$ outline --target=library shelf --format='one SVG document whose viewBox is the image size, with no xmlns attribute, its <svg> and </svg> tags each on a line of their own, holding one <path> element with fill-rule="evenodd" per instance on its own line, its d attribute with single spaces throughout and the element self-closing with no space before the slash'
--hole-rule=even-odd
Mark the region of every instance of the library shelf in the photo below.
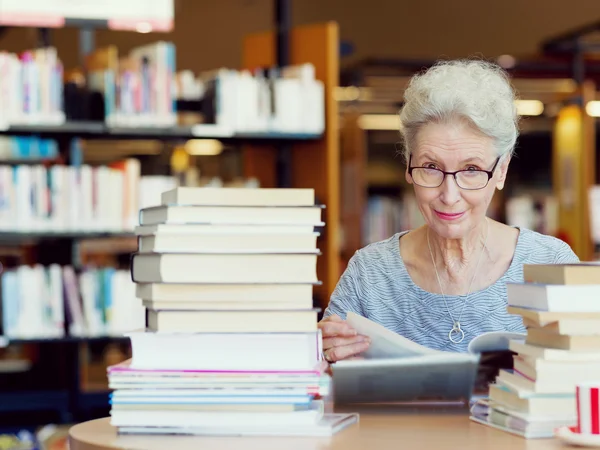
<svg viewBox="0 0 600 450">
<path fill-rule="evenodd" d="M 0 348 L 11 345 L 24 344 L 51 344 L 80 343 L 105 342 L 111 341 L 112 342 L 128 342 L 131 338 L 121 335 L 113 335 L 82 337 L 73 336 L 57 337 L 47 337 L 17 338 L 13 339 L 5 336 L 0 336 Z"/>
<path fill-rule="evenodd" d="M 235 133 L 211 124 L 202 124 L 190 126 L 163 127 L 157 126 L 109 126 L 102 122 L 83 122 L 73 121 L 58 125 L 29 124 L 17 125 L 0 125 L 0 135 L 33 135 L 50 138 L 71 137 L 78 137 L 84 139 L 118 140 L 133 139 L 178 140 L 199 139 L 216 139 L 231 143 L 244 143 L 250 141 L 258 143 L 275 143 L 283 141 L 309 141 L 321 139 L 323 135 L 316 133 L 276 132 L 243 132 Z"/>
<path fill-rule="evenodd" d="M 109 402 L 110 390 L 87 392 L 75 391 L 71 391 L 67 389 L 56 389 L 52 390 L 38 390 L 11 392 L 0 392 L 0 414 L 24 412 L 38 412 L 45 411 L 58 413 L 59 423 L 65 424 L 77 419 L 79 415 L 84 414 L 88 411 L 101 408 L 108 408 Z M 21 429 L 25 427 L 18 427 Z"/>
<path fill-rule="evenodd" d="M 40 241 L 63 240 L 83 240 L 90 239 L 113 238 L 122 238 L 135 237 L 134 232 L 120 232 L 98 231 L 42 231 L 0 231 L 0 243 L 4 245 L 8 243 L 21 244 L 25 241 Z"/>
<path fill-rule="evenodd" d="M 107 390 L 103 391 L 80 392 L 77 397 L 77 401 L 78 409 L 83 411 L 109 407 L 110 403 L 109 397 L 112 391 L 113 390 Z"/>
<path fill-rule="evenodd" d="M 0 392 L 0 413 L 23 411 L 57 410 L 64 414 L 68 414 L 70 396 L 68 390 L 64 389 L 58 389 L 54 390 L 37 390 L 14 392 Z"/>
</svg>

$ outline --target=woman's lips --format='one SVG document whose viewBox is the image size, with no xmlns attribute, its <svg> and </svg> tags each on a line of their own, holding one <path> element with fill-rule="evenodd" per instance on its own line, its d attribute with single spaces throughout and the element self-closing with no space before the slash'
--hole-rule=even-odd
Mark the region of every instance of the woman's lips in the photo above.
<svg viewBox="0 0 600 450">
<path fill-rule="evenodd" d="M 437 216 L 441 219 L 450 221 L 455 220 L 463 216 L 465 212 L 455 213 L 446 213 L 435 210 L 434 210 Z"/>
</svg>

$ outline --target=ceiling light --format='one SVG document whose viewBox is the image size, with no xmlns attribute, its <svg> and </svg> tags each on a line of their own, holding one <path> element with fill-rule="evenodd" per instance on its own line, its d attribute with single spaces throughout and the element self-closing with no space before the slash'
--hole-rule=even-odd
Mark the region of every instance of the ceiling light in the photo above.
<svg viewBox="0 0 600 450">
<path fill-rule="evenodd" d="M 506 69 L 510 69 L 514 67 L 516 63 L 516 59 L 511 55 L 505 55 L 502 55 L 497 58 L 497 62 L 502 68 Z"/>
<path fill-rule="evenodd" d="M 399 115 L 395 114 L 364 114 L 359 117 L 358 123 L 360 127 L 365 130 L 390 130 L 399 131 L 400 127 L 401 127 Z"/>
<path fill-rule="evenodd" d="M 544 110 L 544 105 L 541 101 L 537 100 L 516 100 L 515 104 L 517 109 L 517 113 L 522 116 L 537 116 L 542 114 Z"/>
<path fill-rule="evenodd" d="M 220 141 L 212 139 L 191 139 L 186 142 L 184 147 L 186 151 L 189 155 L 199 156 L 210 155 L 212 156 L 221 154 L 223 147 L 222 143 Z"/>
<path fill-rule="evenodd" d="M 589 116 L 596 117 L 600 117 L 600 101 L 589 101 L 586 105 L 586 111 Z"/>
</svg>

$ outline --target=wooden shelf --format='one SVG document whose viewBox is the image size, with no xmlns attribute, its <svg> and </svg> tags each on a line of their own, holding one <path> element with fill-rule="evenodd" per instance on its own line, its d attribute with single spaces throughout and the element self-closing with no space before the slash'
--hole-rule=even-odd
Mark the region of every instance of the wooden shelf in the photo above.
<svg viewBox="0 0 600 450">
<path fill-rule="evenodd" d="M 306 141 L 319 140 L 322 136 L 318 134 L 304 133 L 250 132 L 238 133 L 222 130 L 212 124 L 203 124 L 181 127 L 110 127 L 101 122 L 67 122 L 60 125 L 8 125 L 0 126 L 0 134 L 9 135 L 33 135 L 52 138 L 65 137 L 79 137 L 89 139 L 151 139 L 167 141 L 172 140 L 184 140 L 196 138 L 216 139 L 231 143 L 241 143 L 249 141 L 260 143 L 275 143 L 283 141 Z"/>
</svg>

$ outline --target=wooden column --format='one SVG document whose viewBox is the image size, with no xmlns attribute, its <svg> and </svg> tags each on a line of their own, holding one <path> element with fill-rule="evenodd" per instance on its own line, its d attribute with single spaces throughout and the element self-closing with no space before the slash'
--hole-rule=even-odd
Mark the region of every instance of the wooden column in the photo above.
<svg viewBox="0 0 600 450">
<path fill-rule="evenodd" d="M 553 179 L 554 191 L 559 203 L 559 236 L 570 244 L 574 251 L 582 261 L 590 260 L 593 255 L 593 245 L 590 228 L 590 216 L 588 196 L 589 188 L 596 182 L 595 133 L 595 126 L 594 119 L 585 113 L 585 106 L 587 102 L 594 99 L 595 87 L 593 83 L 587 82 L 582 85 L 577 101 L 562 107 L 554 126 L 553 141 Z"/>
<path fill-rule="evenodd" d="M 338 25 L 333 22 L 301 26 L 292 29 L 290 35 L 290 64 L 312 63 L 315 67 L 316 77 L 325 84 L 325 124 L 326 130 L 322 139 L 309 142 L 294 142 L 292 147 L 292 187 L 303 188 L 314 188 L 317 200 L 327 206 L 324 212 L 325 229 L 319 241 L 319 247 L 322 253 L 319 259 L 318 274 L 323 285 L 314 289 L 323 308 L 327 306 L 329 298 L 340 276 L 340 256 L 339 167 L 340 163 L 338 125 L 338 107 L 332 92 L 338 86 L 339 72 L 339 36 Z M 276 185 L 276 166 L 277 154 L 275 148 L 246 146 L 243 152 L 245 176 L 258 178 L 262 186 L 271 187 Z M 243 68 L 269 67 L 275 65 L 275 34 L 271 32 L 248 35 L 243 42 Z"/>
<path fill-rule="evenodd" d="M 366 172 L 368 155 L 367 154 L 367 139 L 366 132 L 359 125 L 360 112 L 350 112 L 342 115 L 342 123 L 340 128 L 341 180 L 341 203 L 340 210 L 343 241 L 341 245 L 342 269 L 344 269 L 355 252 L 363 246 L 363 222 L 367 201 L 367 185 Z"/>
</svg>

